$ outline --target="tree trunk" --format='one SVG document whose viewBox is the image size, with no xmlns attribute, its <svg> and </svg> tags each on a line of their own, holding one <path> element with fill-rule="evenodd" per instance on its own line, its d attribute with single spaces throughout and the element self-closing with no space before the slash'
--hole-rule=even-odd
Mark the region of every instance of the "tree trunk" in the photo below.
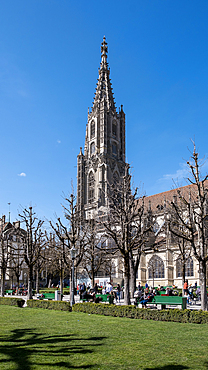
<svg viewBox="0 0 208 370">
<path fill-rule="evenodd" d="M 91 273 L 92 289 L 93 287 L 94 289 L 95 283 L 95 277 L 94 268 L 92 268 Z"/>
<path fill-rule="evenodd" d="M 11 277 L 11 282 L 10 289 L 13 289 L 13 274 Z"/>
<path fill-rule="evenodd" d="M 33 266 L 29 266 L 28 271 L 29 269 L 28 274 L 28 299 L 32 299 L 32 288 L 33 272 Z"/>
<path fill-rule="evenodd" d="M 70 288 L 69 286 L 70 294 L 70 303 L 72 300 L 72 268 L 71 266 L 70 273 Z"/>
<path fill-rule="evenodd" d="M 130 288 L 131 298 L 135 297 L 134 296 L 134 292 L 136 291 L 136 276 L 134 262 L 133 258 L 130 258 Z"/>
<path fill-rule="evenodd" d="M 19 280 L 20 276 L 19 273 L 20 272 L 16 273 L 17 287 L 17 294 L 19 294 Z"/>
<path fill-rule="evenodd" d="M 61 267 L 60 276 L 60 291 L 62 295 L 63 293 L 63 270 Z"/>
<path fill-rule="evenodd" d="M 129 262 L 129 258 L 125 258 L 124 263 L 124 303 L 125 305 L 129 305 L 131 304 L 130 299 L 129 285 L 130 275 Z"/>
<path fill-rule="evenodd" d="M 2 267 L 1 272 L 1 296 L 4 297 L 5 285 L 5 279 L 6 269 L 3 269 Z"/>
<path fill-rule="evenodd" d="M 36 273 L 36 293 L 39 293 L 39 271 L 37 268 Z"/>
<path fill-rule="evenodd" d="M 206 262 L 203 260 L 201 263 L 201 287 L 200 285 L 201 293 L 201 308 L 203 311 L 207 311 L 207 297 L 206 280 Z"/>
<path fill-rule="evenodd" d="M 51 288 L 52 279 L 52 275 L 50 272 L 49 277 L 48 284 L 48 288 Z"/>
<path fill-rule="evenodd" d="M 184 290 L 185 276 L 185 261 L 182 260 L 182 295 L 184 298 Z"/>
<path fill-rule="evenodd" d="M 136 276 L 138 269 L 138 268 L 140 261 L 140 255 L 137 255 L 136 260 L 135 262 L 131 254 L 130 256 L 130 284 L 131 298 L 134 298 L 134 293 L 136 290 Z"/>
</svg>

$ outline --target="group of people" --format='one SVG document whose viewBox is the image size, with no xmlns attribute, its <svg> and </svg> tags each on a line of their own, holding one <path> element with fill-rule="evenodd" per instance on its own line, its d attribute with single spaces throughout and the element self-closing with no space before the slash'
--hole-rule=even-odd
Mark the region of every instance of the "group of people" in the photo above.
<svg viewBox="0 0 208 370">
<path fill-rule="evenodd" d="M 190 304 L 192 299 L 194 298 L 194 292 L 196 296 L 196 297 L 201 298 L 201 291 L 199 287 L 197 287 L 197 283 L 196 281 L 193 287 L 192 284 L 188 284 L 188 280 L 185 280 L 184 286 L 183 287 L 183 291 L 184 295 L 187 299 L 187 303 Z"/>
<path fill-rule="evenodd" d="M 77 287 L 77 294 L 79 294 L 81 300 L 82 299 L 89 300 L 93 301 L 97 303 L 99 301 L 99 297 L 96 297 L 96 294 L 98 294 L 98 290 L 99 288 L 96 282 L 94 286 L 92 289 L 89 285 L 87 288 L 84 282 L 82 284 L 78 284 Z M 121 293 L 121 289 L 120 284 L 117 284 L 117 287 L 114 289 L 112 284 L 109 282 L 107 282 L 106 286 L 101 287 L 102 289 L 102 294 L 106 294 L 113 295 L 116 300 L 116 302 L 119 301 L 120 303 Z"/>
<path fill-rule="evenodd" d="M 145 287 L 141 286 L 141 285 L 140 281 L 137 289 L 134 294 L 134 298 L 138 299 L 140 304 L 142 304 L 142 307 L 145 308 L 146 308 L 147 303 L 152 301 L 153 297 L 157 294 L 156 291 L 156 289 L 150 288 L 146 282 Z"/>
<path fill-rule="evenodd" d="M 138 288 L 134 294 L 134 298 L 135 297 L 137 301 L 138 299 L 140 304 L 142 304 L 142 307 L 146 307 L 147 303 L 152 301 L 152 300 L 155 294 L 156 295 L 160 294 L 160 292 L 164 292 L 165 295 L 171 296 L 178 295 L 179 293 L 174 284 L 172 287 L 165 287 L 158 285 L 158 287 L 156 288 L 149 288 L 147 282 L 143 288 L 139 282 Z M 192 299 L 194 298 L 194 293 L 199 298 L 200 298 L 200 294 L 201 292 L 199 287 L 197 287 L 197 281 L 193 287 L 192 284 L 188 284 L 188 280 L 186 280 L 183 287 L 183 294 L 187 299 L 187 303 L 190 304 Z"/>
</svg>

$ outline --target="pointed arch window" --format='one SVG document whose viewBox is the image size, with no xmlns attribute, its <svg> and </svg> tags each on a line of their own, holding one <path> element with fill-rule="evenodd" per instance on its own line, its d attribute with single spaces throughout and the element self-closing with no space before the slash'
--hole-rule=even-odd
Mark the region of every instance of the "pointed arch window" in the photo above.
<svg viewBox="0 0 208 370">
<path fill-rule="evenodd" d="M 193 261 L 192 257 L 188 257 L 188 258 L 185 264 L 185 276 L 194 276 Z M 180 256 L 176 261 L 176 277 L 182 277 L 182 261 Z"/>
<path fill-rule="evenodd" d="M 159 256 L 152 256 L 150 260 L 148 266 L 149 279 L 158 278 L 164 278 L 164 264 L 162 260 Z"/>
<path fill-rule="evenodd" d="M 92 121 L 90 127 L 90 137 L 91 139 L 95 137 L 95 123 L 96 122 Z"/>
<path fill-rule="evenodd" d="M 90 172 L 88 179 L 88 202 L 91 203 L 94 201 L 94 176 L 93 172 Z"/>
<path fill-rule="evenodd" d="M 113 156 L 117 156 L 117 147 L 116 143 L 113 143 L 112 146 L 112 152 Z"/>
<path fill-rule="evenodd" d="M 93 155 L 95 154 L 95 144 L 93 141 L 90 146 L 90 154 Z"/>
<path fill-rule="evenodd" d="M 116 121 L 113 121 L 112 126 L 112 134 L 115 138 L 117 135 L 117 125 Z"/>
</svg>

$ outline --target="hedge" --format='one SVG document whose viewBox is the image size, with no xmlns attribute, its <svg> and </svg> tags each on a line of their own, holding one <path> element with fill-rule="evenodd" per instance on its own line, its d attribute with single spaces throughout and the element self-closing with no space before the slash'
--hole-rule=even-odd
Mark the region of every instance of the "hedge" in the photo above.
<svg viewBox="0 0 208 370">
<path fill-rule="evenodd" d="M 14 306 L 23 307 L 23 306 L 25 302 L 25 300 L 20 298 L 10 297 L 12 298 L 8 297 L 0 297 L 0 305 L 7 305 Z"/>
<path fill-rule="evenodd" d="M 32 300 L 27 300 L 27 307 L 32 308 L 41 308 L 53 310 L 70 311 L 71 311 L 71 307 L 69 302 L 62 301 L 44 300 L 36 300 L 30 299 Z"/>
<path fill-rule="evenodd" d="M 90 314 L 98 314 L 108 316 L 121 317 L 125 317 L 135 319 L 142 319 L 160 321 L 179 322 L 183 323 L 187 323 L 208 324 L 208 312 L 200 310 L 198 311 L 174 309 L 157 310 L 151 309 L 143 309 L 137 308 L 133 305 L 129 306 L 121 306 L 100 304 L 90 303 L 78 303 L 73 306 L 72 310 L 78 312 L 82 312 Z"/>
</svg>

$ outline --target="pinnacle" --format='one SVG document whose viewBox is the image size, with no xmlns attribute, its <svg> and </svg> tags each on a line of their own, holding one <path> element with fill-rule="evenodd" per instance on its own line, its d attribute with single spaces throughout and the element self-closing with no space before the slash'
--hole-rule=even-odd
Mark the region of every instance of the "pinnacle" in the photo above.
<svg viewBox="0 0 208 370">
<path fill-rule="evenodd" d="M 104 35 L 101 45 L 101 57 L 100 68 L 98 69 L 99 73 L 99 78 L 97 79 L 96 90 L 95 92 L 93 105 L 92 109 L 96 107 L 99 107 L 99 103 L 105 98 L 105 100 L 107 104 L 108 109 L 110 109 L 114 111 L 116 110 L 115 105 L 111 80 L 109 77 L 110 73 L 110 69 L 107 62 L 107 57 L 108 49 L 106 39 Z"/>
</svg>

